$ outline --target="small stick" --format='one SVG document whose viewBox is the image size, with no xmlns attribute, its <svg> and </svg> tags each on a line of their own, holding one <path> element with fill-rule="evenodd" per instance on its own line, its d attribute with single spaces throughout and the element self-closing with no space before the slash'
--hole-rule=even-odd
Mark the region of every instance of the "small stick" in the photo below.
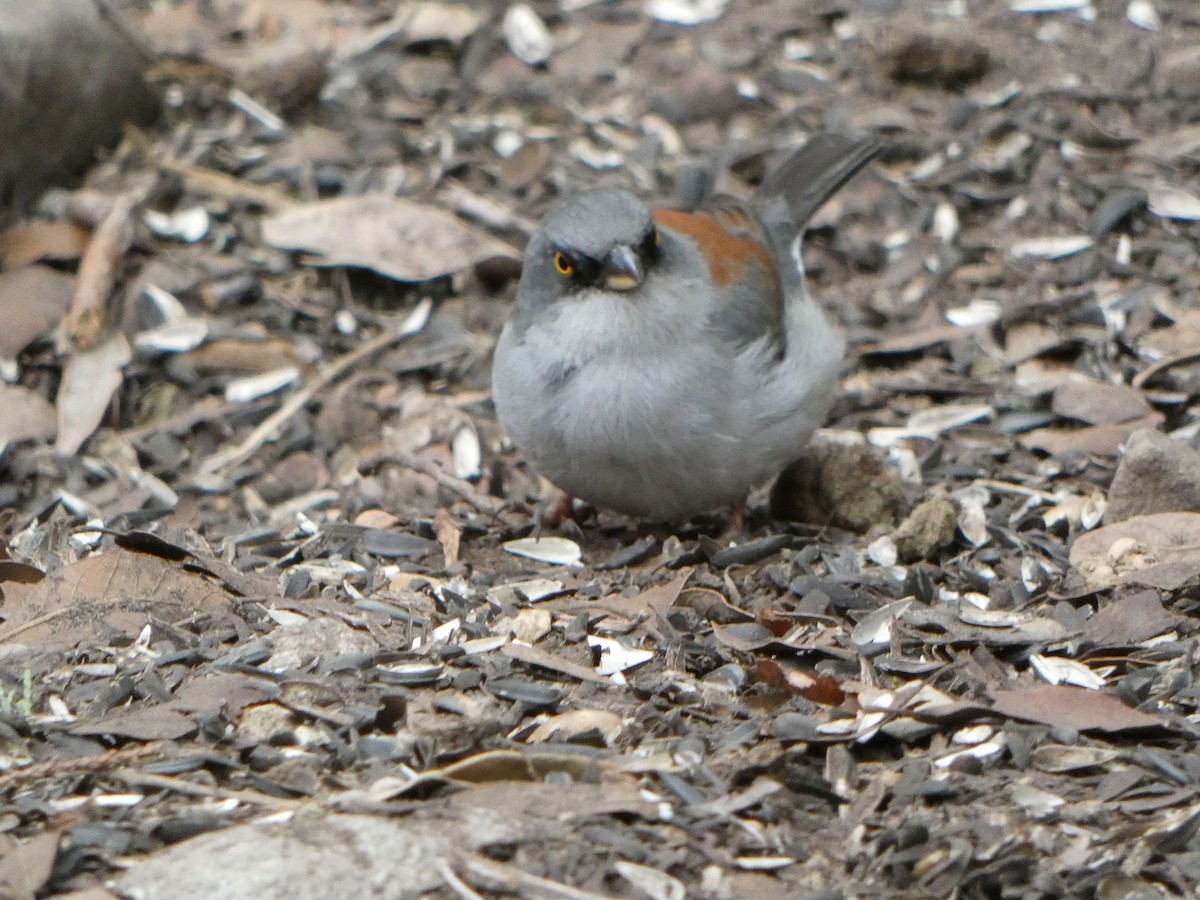
<svg viewBox="0 0 1200 900">
<path fill-rule="evenodd" d="M 153 756 L 164 749 L 163 742 L 154 742 L 149 744 L 87 756 L 64 759 L 55 759 L 16 769 L 0 776 L 0 791 L 17 782 L 26 785 L 41 779 L 93 773 L 126 765 L 149 756 Z"/>
<path fill-rule="evenodd" d="M 354 366 L 405 338 L 420 331 L 427 320 L 433 303 L 426 297 L 395 331 L 385 331 L 324 368 L 314 379 L 290 396 L 277 411 L 268 417 L 239 444 L 212 456 L 200 466 L 200 473 L 211 475 L 244 462 L 265 443 L 275 437 L 284 424 L 301 409 L 318 393 Z"/>
<path fill-rule="evenodd" d="M 529 874 L 514 866 L 496 861 L 480 854 L 471 854 L 461 856 L 462 866 L 470 876 L 499 883 L 506 889 L 525 897 L 542 898 L 546 900 L 615 900 L 610 896 L 584 891 L 559 882 Z"/>
<path fill-rule="evenodd" d="M 271 187 L 252 184 L 218 171 L 171 161 L 160 161 L 157 165 L 162 170 L 178 176 L 190 192 L 233 202 L 250 203 L 271 211 L 281 211 L 296 207 L 299 203 L 296 199 L 282 191 Z"/>
<path fill-rule="evenodd" d="M 89 349 L 97 343 L 104 326 L 109 299 L 112 295 L 119 263 L 133 242 L 134 234 L 133 217 L 136 210 L 148 197 L 155 185 L 151 182 L 144 184 L 117 197 L 91 238 L 81 260 L 71 309 L 64 325 L 72 348 L 82 351 Z"/>
<path fill-rule="evenodd" d="M 393 460 L 403 466 L 430 477 L 440 486 L 451 492 L 481 512 L 508 527 L 500 515 L 504 508 L 504 504 L 481 495 L 472 488 L 470 484 L 452 476 L 433 464 L 420 459 L 411 453 L 401 450 L 388 450 L 381 458 Z"/>
</svg>

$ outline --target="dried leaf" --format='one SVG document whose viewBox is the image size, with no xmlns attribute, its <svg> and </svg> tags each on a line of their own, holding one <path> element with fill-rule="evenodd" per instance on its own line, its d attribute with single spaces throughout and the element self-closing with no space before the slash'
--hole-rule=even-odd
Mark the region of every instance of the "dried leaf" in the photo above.
<svg viewBox="0 0 1200 900">
<path fill-rule="evenodd" d="M 1081 731 L 1097 731 L 1112 733 L 1136 729 L 1161 727 L 1167 724 L 1161 718 L 1129 707 L 1109 694 L 1061 685 L 1048 685 L 1016 690 L 1000 690 L 991 692 L 993 711 L 1012 718 Z"/>
<path fill-rule="evenodd" d="M 46 440 L 54 437 L 57 425 L 54 407 L 40 395 L 23 387 L 0 383 L 0 447 L 17 440 Z"/>
<path fill-rule="evenodd" d="M 516 255 L 507 245 L 483 233 L 442 210 L 401 198 L 378 195 L 364 195 L 317 202 L 276 213 L 262 222 L 264 241 L 275 247 L 315 254 L 317 265 L 365 267 L 400 281 L 424 281 L 467 269 L 488 258 Z"/>
<path fill-rule="evenodd" d="M 124 336 L 117 332 L 86 350 L 75 352 L 67 362 L 56 400 L 58 419 L 56 450 L 63 455 L 74 455 L 94 432 L 100 423 L 115 392 L 122 385 L 124 368 L 131 360 L 131 350 Z"/>
<path fill-rule="evenodd" d="M 1156 591 L 1138 591 L 1101 604 L 1099 611 L 1088 620 L 1084 627 L 1084 639 L 1092 646 L 1104 649 L 1136 646 L 1149 639 L 1171 630 L 1185 620 L 1183 616 L 1165 608 Z"/>
<path fill-rule="evenodd" d="M 6 619 L 0 631 L 0 646 L 18 639 L 46 650 L 67 648 L 82 640 L 94 639 L 97 627 L 105 624 L 136 635 L 152 615 L 168 621 L 183 619 L 202 611 L 222 609 L 229 602 L 226 594 L 199 574 L 185 570 L 158 557 L 118 550 L 76 561 L 33 585 L 6 583 L 3 611 Z"/>
<path fill-rule="evenodd" d="M 0 273 L 0 358 L 15 358 L 20 351 L 34 340 L 47 334 L 60 322 L 69 310 L 75 287 L 75 278 L 45 266 L 33 265 Z"/>
<path fill-rule="evenodd" d="M 1133 573 L 1163 564 L 1186 564 L 1194 572 L 1200 572 L 1200 513 L 1179 512 L 1136 516 L 1112 525 L 1107 525 L 1079 536 L 1071 547 L 1070 561 L 1092 588 L 1109 587 L 1127 581 Z"/>
</svg>

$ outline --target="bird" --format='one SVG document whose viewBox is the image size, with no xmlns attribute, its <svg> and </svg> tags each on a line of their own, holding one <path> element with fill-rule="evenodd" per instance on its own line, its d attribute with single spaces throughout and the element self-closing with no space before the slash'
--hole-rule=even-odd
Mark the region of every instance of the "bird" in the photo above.
<svg viewBox="0 0 1200 900">
<path fill-rule="evenodd" d="M 623 187 L 600 186 L 559 200 L 544 216 L 526 246 L 514 306 L 495 347 L 491 392 L 499 421 L 528 462 L 571 498 L 651 522 L 677 522 L 744 501 L 750 490 L 796 460 L 829 411 L 843 362 L 844 339 L 807 292 L 799 248 L 801 235 L 817 209 L 875 156 L 880 146 L 873 137 L 819 131 L 787 155 L 745 202 L 717 194 L 687 209 L 652 208 Z"/>
</svg>

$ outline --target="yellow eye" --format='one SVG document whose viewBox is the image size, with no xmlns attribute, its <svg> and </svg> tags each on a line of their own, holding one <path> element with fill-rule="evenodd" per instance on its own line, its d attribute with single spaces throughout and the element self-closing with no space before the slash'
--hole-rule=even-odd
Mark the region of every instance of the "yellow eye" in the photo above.
<svg viewBox="0 0 1200 900">
<path fill-rule="evenodd" d="M 557 272 L 564 277 L 570 277 L 574 271 L 574 267 L 563 252 L 555 252 L 554 257 L 554 264 Z"/>
</svg>

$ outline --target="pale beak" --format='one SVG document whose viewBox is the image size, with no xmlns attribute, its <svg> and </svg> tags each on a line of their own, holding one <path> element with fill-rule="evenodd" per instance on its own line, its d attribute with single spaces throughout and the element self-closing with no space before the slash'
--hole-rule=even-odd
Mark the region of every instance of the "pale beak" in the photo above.
<svg viewBox="0 0 1200 900">
<path fill-rule="evenodd" d="M 624 291 L 630 291 L 640 285 L 643 279 L 643 272 L 641 262 L 633 249 L 626 245 L 618 244 L 613 248 L 607 259 L 603 270 L 604 284 L 609 290 Z"/>
</svg>

